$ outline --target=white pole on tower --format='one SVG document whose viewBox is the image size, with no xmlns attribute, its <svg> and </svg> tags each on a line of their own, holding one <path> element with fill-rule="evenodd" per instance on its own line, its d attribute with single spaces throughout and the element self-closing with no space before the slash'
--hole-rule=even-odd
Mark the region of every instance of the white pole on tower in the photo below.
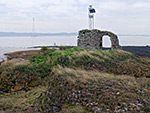
<svg viewBox="0 0 150 113">
<path fill-rule="evenodd" d="M 94 15 L 96 12 L 94 8 L 93 9 L 92 5 L 89 5 L 88 11 L 89 21 L 89 28 L 90 30 L 94 29 Z"/>
</svg>

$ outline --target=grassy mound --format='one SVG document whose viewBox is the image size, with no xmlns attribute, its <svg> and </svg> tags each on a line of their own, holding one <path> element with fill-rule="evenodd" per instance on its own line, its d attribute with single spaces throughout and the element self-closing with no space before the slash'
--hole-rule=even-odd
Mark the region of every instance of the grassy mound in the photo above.
<svg viewBox="0 0 150 113">
<path fill-rule="evenodd" d="M 79 48 L 69 48 L 61 47 L 60 50 L 50 49 L 43 47 L 41 53 L 36 56 L 32 56 L 31 58 L 24 61 L 15 61 L 11 60 L 3 63 L 0 67 L 0 90 L 2 94 L 6 94 L 23 89 L 27 91 L 35 87 L 39 87 L 44 86 L 48 84 L 48 88 L 46 92 L 41 94 L 39 98 L 35 99 L 34 107 L 26 110 L 32 111 L 43 112 L 55 112 L 59 111 L 63 112 L 67 112 L 73 109 L 73 111 L 79 110 L 79 112 L 113 112 L 121 110 L 137 112 L 138 111 L 150 111 L 149 105 L 150 101 L 149 96 L 150 92 L 150 79 L 149 81 L 150 73 L 150 59 L 137 56 L 131 53 L 119 50 L 114 51 L 112 50 L 87 50 Z M 6 96 L 2 95 L 2 99 Z"/>
<path fill-rule="evenodd" d="M 27 89 L 31 87 L 37 86 L 41 84 L 41 79 L 47 76 L 51 73 L 53 69 L 57 68 L 59 66 L 71 68 L 78 68 L 86 70 L 95 70 L 109 73 L 125 75 L 129 75 L 137 77 L 150 77 L 150 60 L 145 58 L 141 58 L 132 54 L 131 53 L 119 50 L 117 51 L 108 50 L 104 51 L 100 50 L 86 50 L 79 48 L 63 48 L 60 50 L 56 50 L 52 49 L 42 48 L 42 50 L 41 50 L 43 54 L 37 56 L 33 56 L 29 61 L 27 60 L 23 62 L 18 61 L 19 62 L 17 65 L 17 61 L 14 61 L 5 63 L 1 65 L 0 69 L 1 73 L 0 80 L 1 84 L 0 85 L 0 90 L 6 92 L 14 91 L 22 89 Z"/>
</svg>

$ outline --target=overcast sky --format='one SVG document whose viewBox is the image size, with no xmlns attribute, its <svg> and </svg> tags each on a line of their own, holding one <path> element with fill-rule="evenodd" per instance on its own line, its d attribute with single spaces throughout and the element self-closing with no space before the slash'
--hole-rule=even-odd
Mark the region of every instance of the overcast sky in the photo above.
<svg viewBox="0 0 150 113">
<path fill-rule="evenodd" d="M 103 30 L 109 30 L 114 32 L 118 34 L 150 34 L 150 0 L 0 0 L 0 31 L 23 32 L 31 32 L 32 30 L 32 18 L 35 17 L 35 24 L 36 32 L 76 32 L 81 29 L 86 28 L 88 28 L 88 18 L 87 14 L 88 5 L 92 3 L 94 8 L 96 9 L 95 20 L 95 28 L 97 28 Z"/>
</svg>

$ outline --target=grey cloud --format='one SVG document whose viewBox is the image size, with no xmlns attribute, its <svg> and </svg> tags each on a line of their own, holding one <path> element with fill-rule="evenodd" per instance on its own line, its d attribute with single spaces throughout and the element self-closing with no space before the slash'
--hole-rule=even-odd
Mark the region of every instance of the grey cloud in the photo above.
<svg viewBox="0 0 150 113">
<path fill-rule="evenodd" d="M 68 29 L 65 25 L 69 26 L 74 25 L 69 29 L 72 30 L 79 29 L 83 27 L 87 27 L 88 20 L 87 17 L 87 11 L 90 0 L 35 0 L 23 0 L 1 0 L 0 3 L 0 14 L 3 15 L 0 19 L 0 22 L 4 21 L 9 22 L 18 20 L 22 22 L 23 23 L 30 18 L 35 17 L 37 20 L 37 24 L 40 20 L 40 25 L 44 30 L 50 29 L 51 24 L 56 27 L 55 30 L 62 30 L 57 26 L 61 25 L 59 24 L 64 25 L 64 31 Z M 128 24 L 130 24 L 134 27 L 135 26 L 145 26 L 145 29 L 143 30 L 144 27 L 138 29 L 133 31 L 140 32 L 145 30 L 145 32 L 149 32 L 148 27 L 150 25 L 148 21 L 150 18 L 150 12 L 149 14 L 150 6 L 150 1 L 148 0 L 97 0 L 93 0 L 92 3 L 96 9 L 95 22 L 96 20 L 96 27 L 105 28 L 106 28 L 118 31 L 118 32 L 123 31 L 119 29 L 123 29 L 125 31 L 132 31 L 132 29 L 128 30 Z M 124 28 L 119 28 L 120 26 L 124 26 Z M 44 25 L 47 25 L 44 29 Z M 42 26 L 42 21 L 44 24 Z"/>
</svg>

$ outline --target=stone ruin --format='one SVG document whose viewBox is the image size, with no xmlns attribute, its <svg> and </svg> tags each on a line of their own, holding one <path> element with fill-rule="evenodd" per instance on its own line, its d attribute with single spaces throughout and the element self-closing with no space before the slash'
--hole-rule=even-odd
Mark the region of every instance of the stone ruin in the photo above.
<svg viewBox="0 0 150 113">
<path fill-rule="evenodd" d="M 111 49 L 113 50 L 117 49 L 121 49 L 121 45 L 120 47 L 119 42 L 117 35 L 114 34 L 114 33 L 107 31 L 102 31 L 95 29 L 93 30 L 83 30 L 79 31 L 78 41 L 78 45 L 77 43 L 78 47 L 80 47 L 86 49 L 102 49 L 103 44 L 102 43 L 102 39 L 104 35 L 109 36 L 111 41 Z"/>
</svg>

